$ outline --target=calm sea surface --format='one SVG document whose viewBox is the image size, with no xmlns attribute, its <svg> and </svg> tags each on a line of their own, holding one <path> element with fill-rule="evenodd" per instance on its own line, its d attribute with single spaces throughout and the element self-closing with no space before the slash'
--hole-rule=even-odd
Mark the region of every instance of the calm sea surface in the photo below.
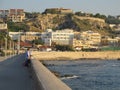
<svg viewBox="0 0 120 90">
<path fill-rule="evenodd" d="M 103 60 L 105 61 L 97 60 L 85 60 L 71 61 L 67 60 L 69 61 L 44 61 L 44 63 L 46 63 L 48 68 L 51 70 L 58 72 L 59 72 L 60 76 L 61 76 L 60 79 L 64 82 L 70 87 L 73 89 L 71 90 L 120 90 L 120 61 L 116 60 Z"/>
</svg>

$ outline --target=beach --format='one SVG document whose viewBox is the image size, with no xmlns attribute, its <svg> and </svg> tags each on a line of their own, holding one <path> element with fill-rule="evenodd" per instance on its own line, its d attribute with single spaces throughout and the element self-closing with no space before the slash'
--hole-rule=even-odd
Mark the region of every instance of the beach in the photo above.
<svg viewBox="0 0 120 90">
<path fill-rule="evenodd" d="M 107 51 L 93 52 L 54 52 L 56 51 L 52 52 L 47 52 L 33 51 L 32 54 L 32 58 L 36 60 L 86 60 L 84 59 L 89 60 L 97 59 L 96 60 L 98 59 L 99 60 L 117 60 L 115 59 L 119 60 L 120 58 L 120 51 Z"/>
</svg>

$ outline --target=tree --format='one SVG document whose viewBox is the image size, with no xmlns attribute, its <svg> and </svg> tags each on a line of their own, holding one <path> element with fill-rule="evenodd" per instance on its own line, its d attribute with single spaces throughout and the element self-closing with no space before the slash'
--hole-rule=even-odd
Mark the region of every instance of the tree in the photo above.
<svg viewBox="0 0 120 90">
<path fill-rule="evenodd" d="M 94 15 L 94 17 L 104 19 L 106 19 L 106 16 L 104 15 L 102 15 L 98 13 Z"/>
<path fill-rule="evenodd" d="M 59 14 L 60 13 L 59 10 L 55 9 L 47 9 L 42 13 L 45 14 L 49 14 L 47 13 L 54 14 Z"/>
<path fill-rule="evenodd" d="M 7 22 L 9 30 L 10 31 L 18 32 L 19 30 L 23 30 L 28 31 L 29 27 L 24 23 L 15 23 L 10 21 L 8 22 Z"/>
<path fill-rule="evenodd" d="M 57 45 L 55 46 L 56 50 L 65 51 L 73 51 L 73 50 L 72 46 L 66 45 Z"/>
<path fill-rule="evenodd" d="M 79 12 L 75 12 L 75 15 L 81 16 L 85 16 L 85 13 L 82 13 L 81 11 Z"/>
<path fill-rule="evenodd" d="M 43 45 L 45 43 L 40 39 L 36 39 L 31 42 L 37 45 L 39 44 Z"/>
<path fill-rule="evenodd" d="M 106 23 L 111 24 L 120 24 L 120 20 L 116 18 L 113 16 L 109 15 L 106 19 Z"/>
<path fill-rule="evenodd" d="M 8 36 L 6 32 L 0 32 L 0 48 L 3 46 L 5 46 L 5 39 L 7 39 L 7 43 L 8 42 L 10 41 L 10 37 Z M 10 43 L 8 43 L 8 44 L 9 47 L 9 45 Z"/>
<path fill-rule="evenodd" d="M 26 19 L 27 18 L 35 18 L 41 13 L 37 12 L 31 12 L 33 13 L 29 12 L 25 12 Z"/>
</svg>

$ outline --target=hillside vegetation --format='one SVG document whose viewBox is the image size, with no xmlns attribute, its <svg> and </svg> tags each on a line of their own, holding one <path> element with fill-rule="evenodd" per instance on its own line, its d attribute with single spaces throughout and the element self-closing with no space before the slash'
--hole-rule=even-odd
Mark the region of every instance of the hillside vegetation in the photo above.
<svg viewBox="0 0 120 90">
<path fill-rule="evenodd" d="M 112 34 L 112 30 L 109 27 L 107 23 L 106 24 L 104 19 L 103 19 L 91 17 L 79 16 L 78 16 L 74 14 L 36 14 L 33 16 L 27 16 L 27 19 L 23 22 L 22 23 L 24 24 L 21 24 L 23 26 L 19 28 L 25 29 L 24 28 L 26 29 L 24 30 L 31 31 L 35 31 L 42 32 L 49 28 L 50 28 L 54 30 L 59 30 L 69 28 L 69 29 L 73 29 L 75 31 L 79 31 L 79 32 L 83 31 L 90 30 L 101 33 L 103 35 L 108 35 Z M 19 22 L 18 25 L 21 25 L 20 24 Z"/>
</svg>

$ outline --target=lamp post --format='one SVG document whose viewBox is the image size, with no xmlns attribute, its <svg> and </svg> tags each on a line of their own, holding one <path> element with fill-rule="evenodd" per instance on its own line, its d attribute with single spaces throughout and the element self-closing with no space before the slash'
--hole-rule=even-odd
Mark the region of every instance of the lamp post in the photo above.
<svg viewBox="0 0 120 90">
<path fill-rule="evenodd" d="M 7 57 L 7 37 L 5 37 L 5 57 Z"/>
<path fill-rule="evenodd" d="M 13 40 L 12 43 L 12 51 L 14 57 L 15 51 L 15 44 Z"/>
<path fill-rule="evenodd" d="M 20 30 L 19 32 L 18 39 L 17 50 L 17 54 L 19 54 L 20 48 Z"/>
<path fill-rule="evenodd" d="M 12 45 L 12 41 L 10 39 L 9 44 L 10 56 L 12 55 L 12 48 L 11 50 L 12 46 L 11 43 Z"/>
<path fill-rule="evenodd" d="M 11 44 L 12 50 L 12 56 L 14 56 L 15 52 L 15 45 L 13 40 L 12 42 L 12 46 Z"/>
</svg>

